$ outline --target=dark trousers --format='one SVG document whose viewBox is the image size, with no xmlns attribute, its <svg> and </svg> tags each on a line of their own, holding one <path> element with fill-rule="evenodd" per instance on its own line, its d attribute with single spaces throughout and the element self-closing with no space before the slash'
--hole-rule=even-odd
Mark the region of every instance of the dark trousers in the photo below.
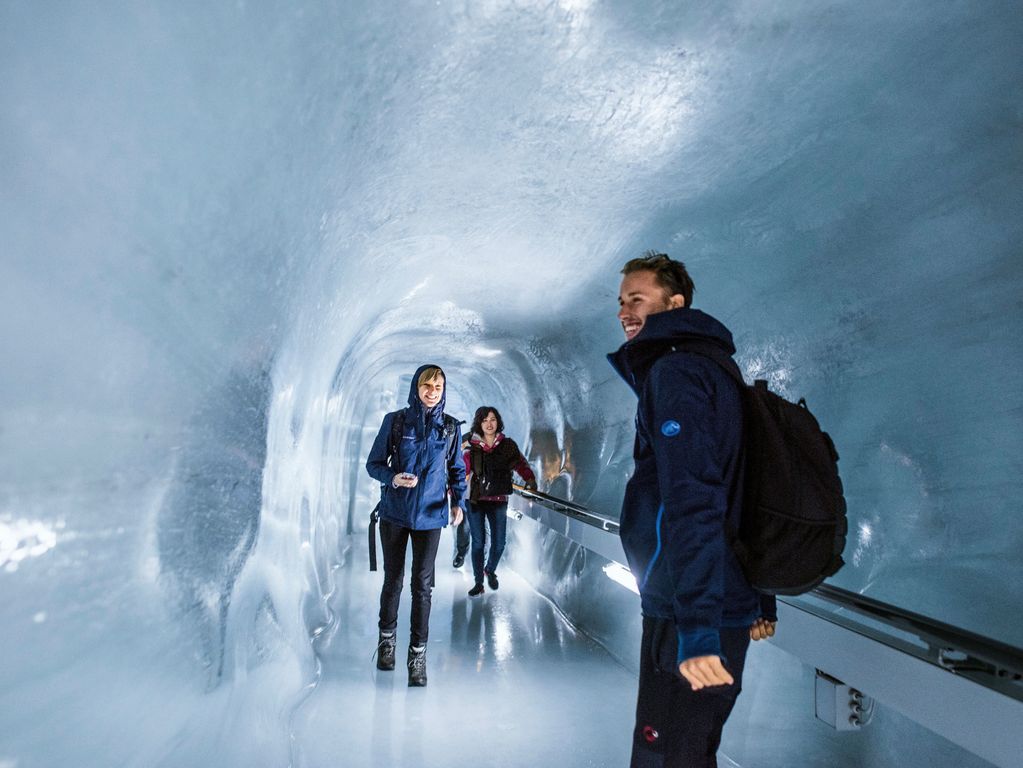
<svg viewBox="0 0 1023 768">
<path fill-rule="evenodd" d="M 412 547 L 411 589 L 412 593 L 411 618 L 411 646 L 421 646 L 427 643 L 436 557 L 442 530 L 413 530 L 381 519 L 380 532 L 384 571 L 384 581 L 380 599 L 379 630 L 392 633 L 397 625 L 397 615 L 403 583 L 406 553 L 409 539 Z"/>
<path fill-rule="evenodd" d="M 476 501 L 467 504 L 467 515 L 471 532 L 472 548 L 472 566 L 476 583 L 482 583 L 484 579 L 484 544 L 485 538 L 484 519 L 490 528 L 490 547 L 485 570 L 490 573 L 495 573 L 505 547 L 507 526 L 507 502 Z"/>
<path fill-rule="evenodd" d="M 723 727 L 741 690 L 741 681 L 747 649 L 750 641 L 748 628 L 722 628 L 719 633 L 726 667 L 734 679 L 733 684 L 694 691 L 678 671 L 676 630 L 674 621 L 644 617 L 636 723 L 633 738 L 631 768 L 717 768 L 716 755 Z"/>
<path fill-rule="evenodd" d="M 470 546 L 470 533 L 467 515 L 458 526 L 455 527 L 455 555 L 460 556 L 464 558 L 468 553 Z"/>
</svg>

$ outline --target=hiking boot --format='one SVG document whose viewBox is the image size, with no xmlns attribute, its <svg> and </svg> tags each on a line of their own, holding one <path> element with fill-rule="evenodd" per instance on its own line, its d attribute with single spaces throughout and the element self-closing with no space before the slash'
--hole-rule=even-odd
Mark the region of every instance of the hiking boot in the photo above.
<svg viewBox="0 0 1023 768">
<path fill-rule="evenodd" d="M 407 665 L 409 671 L 408 686 L 413 687 L 423 687 L 427 685 L 426 661 L 426 649 L 423 645 L 418 650 L 412 647 L 409 648 Z"/>
<path fill-rule="evenodd" d="M 477 582 L 468 592 L 469 597 L 475 597 L 479 596 L 483 594 L 485 590 L 482 582 Z"/>
<path fill-rule="evenodd" d="M 377 669 L 385 671 L 391 671 L 395 669 L 395 657 L 396 639 L 394 633 L 386 634 L 380 632 L 377 649 Z"/>
<path fill-rule="evenodd" d="M 453 560 L 452 566 L 456 569 L 461 568 L 464 564 L 465 560 L 465 556 L 462 554 L 456 554 Z"/>
<path fill-rule="evenodd" d="M 495 573 L 491 572 L 486 572 L 487 580 L 491 590 L 496 591 L 499 587 L 499 582 L 497 577 Z"/>
</svg>

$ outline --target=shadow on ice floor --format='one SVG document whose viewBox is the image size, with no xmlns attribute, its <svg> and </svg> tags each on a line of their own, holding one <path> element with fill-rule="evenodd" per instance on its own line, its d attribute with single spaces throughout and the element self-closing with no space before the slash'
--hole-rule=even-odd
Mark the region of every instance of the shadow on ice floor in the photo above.
<svg viewBox="0 0 1023 768">
<path fill-rule="evenodd" d="M 441 543 L 433 601 L 428 654 L 429 685 L 424 689 L 409 689 L 403 662 L 407 651 L 409 601 L 407 579 L 399 615 L 397 671 L 384 673 L 375 669 L 376 622 L 381 573 L 369 573 L 364 548 L 357 545 L 338 575 L 338 587 L 331 606 L 337 615 L 339 631 L 320 648 L 322 680 L 293 719 L 296 764 L 308 768 L 333 765 L 425 768 L 470 765 L 474 768 L 529 768 L 556 763 L 562 768 L 627 765 L 636 682 L 603 648 L 571 627 L 553 605 L 512 572 L 502 568 L 500 589 L 472 599 L 466 595 L 473 582 L 469 564 L 457 571 L 451 568 L 451 538 L 446 529 Z"/>
</svg>

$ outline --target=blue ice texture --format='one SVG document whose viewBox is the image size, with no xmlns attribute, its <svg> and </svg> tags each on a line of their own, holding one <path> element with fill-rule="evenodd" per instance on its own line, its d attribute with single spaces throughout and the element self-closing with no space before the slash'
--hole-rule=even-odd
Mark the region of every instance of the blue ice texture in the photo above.
<svg viewBox="0 0 1023 768">
<path fill-rule="evenodd" d="M 339 711 L 315 689 L 342 664 L 324 649 L 374 635 L 373 583 L 345 580 L 378 491 L 361 467 L 382 414 L 398 406 L 412 369 L 430 359 L 448 370 L 449 411 L 465 419 L 479 403 L 496 404 L 548 490 L 615 517 L 631 467 L 634 397 L 603 360 L 624 339 L 615 317 L 620 265 L 651 247 L 685 260 L 696 281 L 695 304 L 732 328 L 744 371 L 794 398 L 805 397 L 837 444 L 850 512 L 848 564 L 833 583 L 1021 648 L 1023 585 L 1023 79 L 1023 17 L 1016 2 L 669 2 L 665 0 L 481 0 L 477 2 L 42 2 L 3 0 L 0 24 L 0 766 L 314 766 Z M 548 595 L 566 611 L 598 587 L 550 571 L 582 556 L 547 535 L 521 536 L 515 563 L 524 585 L 551 578 L 564 589 Z M 909 727 L 894 722 L 845 763 L 807 749 L 803 765 L 892 764 Z M 754 717 L 741 738 L 764 761 L 777 728 Z M 940 766 L 941 748 L 924 745 L 897 764 Z M 527 637 L 556 636 L 536 611 L 523 613 Z M 610 623 L 636 622 L 600 601 L 589 608 Z M 416 764 L 423 752 L 395 750 L 391 764 Z M 356 749 L 336 764 L 368 765 L 373 757 Z M 365 611 L 341 610 L 360 583 Z"/>
</svg>

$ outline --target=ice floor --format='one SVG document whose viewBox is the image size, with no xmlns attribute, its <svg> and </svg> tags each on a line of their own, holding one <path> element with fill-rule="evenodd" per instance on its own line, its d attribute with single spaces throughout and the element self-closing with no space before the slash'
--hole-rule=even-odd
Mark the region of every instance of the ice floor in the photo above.
<svg viewBox="0 0 1023 768">
<path fill-rule="evenodd" d="M 323 671 L 319 684 L 293 718 L 296 763 L 307 766 L 355 765 L 424 767 L 449 766 L 519 768 L 557 764 L 565 768 L 627 765 L 636 680 L 604 650 L 568 624 L 558 610 L 512 571 L 502 569 L 500 590 L 474 599 L 466 595 L 473 582 L 469 564 L 457 571 L 451 568 L 451 539 L 447 530 L 442 539 L 433 602 L 428 660 L 429 685 L 424 689 L 409 689 L 401 663 L 407 650 L 408 613 L 407 583 L 399 619 L 398 669 L 394 672 L 377 672 L 372 656 L 376 642 L 376 617 L 381 573 L 369 573 L 365 548 L 357 546 L 338 575 L 338 588 L 331 602 L 340 628 L 318 648 Z"/>
</svg>

